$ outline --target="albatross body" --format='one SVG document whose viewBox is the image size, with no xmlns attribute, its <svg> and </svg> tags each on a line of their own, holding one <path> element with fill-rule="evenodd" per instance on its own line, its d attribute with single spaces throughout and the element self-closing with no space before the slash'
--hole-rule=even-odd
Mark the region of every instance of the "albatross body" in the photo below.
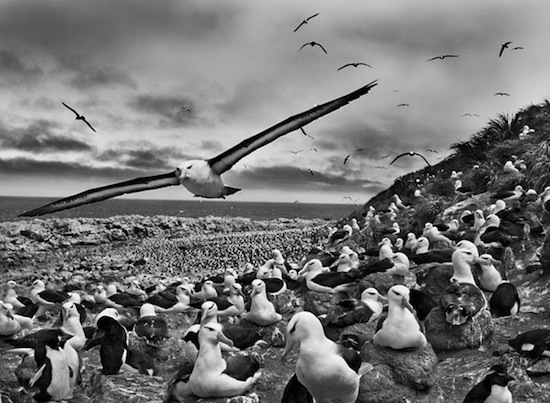
<svg viewBox="0 0 550 403">
<path fill-rule="evenodd" d="M 311 122 L 344 106 L 354 100 L 369 92 L 369 90 L 378 84 L 374 81 L 361 88 L 350 93 L 291 117 L 255 135 L 244 140 L 235 146 L 215 157 L 207 160 L 192 160 L 184 162 L 174 171 L 154 176 L 142 177 L 119 183 L 87 190 L 78 194 L 62 199 L 22 214 L 19 216 L 38 216 L 104 200 L 128 193 L 132 193 L 171 186 L 182 185 L 197 197 L 212 198 L 223 198 L 238 191 L 239 189 L 226 187 L 220 175 L 227 171 L 240 160 L 254 151 L 270 143 L 284 135 L 298 129 Z"/>
</svg>

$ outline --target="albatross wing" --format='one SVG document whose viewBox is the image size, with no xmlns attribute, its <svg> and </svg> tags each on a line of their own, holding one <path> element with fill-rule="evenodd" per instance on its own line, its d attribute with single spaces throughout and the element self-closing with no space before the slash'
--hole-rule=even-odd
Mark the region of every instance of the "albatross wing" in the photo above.
<svg viewBox="0 0 550 403">
<path fill-rule="evenodd" d="M 87 190 L 78 194 L 64 198 L 30 211 L 18 215 L 23 216 L 32 217 L 55 212 L 71 208 L 90 203 L 101 201 L 128 193 L 131 193 L 171 186 L 180 185 L 179 180 L 175 171 L 169 173 L 154 176 L 142 177 L 127 181 L 106 186 Z"/>
<path fill-rule="evenodd" d="M 228 150 L 208 161 L 213 171 L 220 175 L 228 170 L 241 159 L 256 150 L 284 135 L 298 129 L 315 120 L 344 106 L 354 100 L 369 92 L 373 87 L 377 85 L 377 81 L 374 81 L 355 91 L 336 99 L 315 107 L 302 113 L 293 116 L 245 140 Z"/>
</svg>

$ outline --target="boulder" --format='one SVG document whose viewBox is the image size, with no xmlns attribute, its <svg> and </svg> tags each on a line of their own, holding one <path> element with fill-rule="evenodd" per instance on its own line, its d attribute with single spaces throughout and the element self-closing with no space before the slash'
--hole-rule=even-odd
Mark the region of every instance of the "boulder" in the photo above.
<svg viewBox="0 0 550 403">
<path fill-rule="evenodd" d="M 390 348 L 377 346 L 370 342 L 364 344 L 361 353 L 362 360 L 371 363 L 374 367 L 374 371 L 379 371 L 379 367 L 389 367 L 391 375 L 395 383 L 402 385 L 417 391 L 424 391 L 428 390 L 435 385 L 437 378 L 437 365 L 438 359 L 432 347 L 429 343 L 423 349 L 399 350 L 395 350 Z"/>
<path fill-rule="evenodd" d="M 435 307 L 427 316 L 424 323 L 426 338 L 436 352 L 450 350 L 458 350 L 468 348 L 478 348 L 486 341 L 490 340 L 494 331 L 494 324 L 490 312 L 486 309 L 482 310 L 463 324 L 458 326 L 452 326 L 446 320 L 445 315 L 441 307 Z"/>
</svg>

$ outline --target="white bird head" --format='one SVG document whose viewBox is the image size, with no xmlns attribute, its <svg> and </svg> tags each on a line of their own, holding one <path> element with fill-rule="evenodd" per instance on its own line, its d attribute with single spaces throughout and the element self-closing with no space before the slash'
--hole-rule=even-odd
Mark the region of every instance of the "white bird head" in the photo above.
<svg viewBox="0 0 550 403">
<path fill-rule="evenodd" d="M 155 309 L 153 305 L 149 303 L 144 303 L 140 308 L 140 313 L 139 311 L 140 318 L 142 318 L 148 316 L 156 316 L 156 314 Z"/>
<path fill-rule="evenodd" d="M 295 345 L 300 345 L 304 340 L 311 339 L 321 340 L 326 338 L 322 325 L 318 318 L 313 313 L 306 311 L 302 311 L 295 314 L 290 320 L 287 326 L 287 335 L 286 344 L 281 359 L 284 360 L 288 354 L 292 351 Z"/>
<path fill-rule="evenodd" d="M 414 309 L 410 303 L 410 293 L 409 289 L 405 286 L 401 285 L 395 285 L 390 288 L 387 295 L 388 299 L 388 303 L 390 307 L 399 307 L 407 309 L 412 312 L 414 312 Z"/>
</svg>

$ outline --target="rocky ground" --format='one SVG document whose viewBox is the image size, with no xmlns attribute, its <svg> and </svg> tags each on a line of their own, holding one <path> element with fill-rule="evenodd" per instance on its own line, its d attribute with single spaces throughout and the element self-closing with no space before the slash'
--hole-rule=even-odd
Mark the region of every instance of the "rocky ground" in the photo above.
<svg viewBox="0 0 550 403">
<path fill-rule="evenodd" d="M 95 283 L 116 281 L 125 285 L 133 278 L 138 278 L 145 285 L 186 274 L 196 277 L 227 267 L 241 267 L 244 262 L 260 263 L 269 258 L 272 248 L 279 248 L 289 261 L 298 261 L 312 245 L 325 236 L 327 223 L 323 221 L 280 220 L 256 223 L 246 219 L 207 218 L 194 220 L 170 217 L 123 216 L 108 219 L 36 220 L 0 224 L 0 285 L 13 278 L 20 286 L 19 293 L 25 295 L 31 282 L 40 276 L 51 288 L 69 284 L 89 293 Z M 438 362 L 433 385 L 428 391 L 398 395 L 389 384 L 385 391 L 368 389 L 374 387 L 365 380 L 362 384 L 360 402 L 461 402 L 470 388 L 485 376 L 489 367 L 495 363 L 504 361 L 510 365 L 512 375 L 516 378 L 510 385 L 515 402 L 550 402 L 550 379 L 547 361 L 535 362 L 521 357 L 507 346 L 507 341 L 517 334 L 534 328 L 547 327 L 550 315 L 550 301 L 547 296 L 550 278 L 535 270 L 529 273 L 525 269 L 535 249 L 543 241 L 534 238 L 524 247 L 514 247 L 516 268 L 508 272 L 509 279 L 518 286 L 523 305 L 519 316 L 494 320 L 495 330 L 492 338 L 478 348 L 437 354 Z M 161 402 L 166 398 L 169 382 L 186 359 L 180 336 L 194 319 L 183 314 L 166 314 L 171 330 L 171 337 L 163 345 L 157 360 L 160 372 L 154 377 L 124 373 L 114 376 L 101 376 L 98 349 L 83 353 L 82 384 L 76 390 L 74 402 Z M 262 402 L 279 402 L 286 383 L 292 375 L 296 352 L 286 363 L 280 360 L 282 347 L 269 346 L 257 349 L 264 359 L 263 374 L 252 390 Z M 0 388 L 2 401 L 31 401 L 20 389 L 14 371 L 21 361 L 18 356 L 4 355 L 0 357 Z M 296 310 L 302 309 L 303 300 L 289 298 L 278 301 L 285 320 L 277 325 L 284 333 L 286 323 Z M 223 402 L 227 399 L 197 399 L 189 395 L 186 402 Z M 38 322 L 37 327 L 48 327 L 52 321 Z M 363 328 L 366 333 L 374 331 L 373 323 Z M 271 328 L 264 331 L 268 340 Z"/>
</svg>

